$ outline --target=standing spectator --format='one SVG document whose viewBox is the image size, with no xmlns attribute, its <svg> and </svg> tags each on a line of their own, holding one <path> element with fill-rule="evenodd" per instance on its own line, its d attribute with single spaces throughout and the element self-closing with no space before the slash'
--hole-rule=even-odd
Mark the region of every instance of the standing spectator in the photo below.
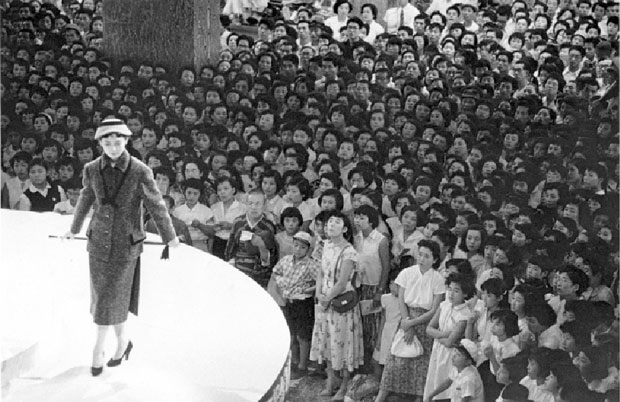
<svg viewBox="0 0 620 402">
<path fill-rule="evenodd" d="M 175 203 L 174 199 L 170 196 L 164 194 L 163 199 L 166 203 L 166 206 L 171 216 L 171 220 L 180 242 L 192 247 L 192 241 L 190 233 L 188 228 L 186 224 L 178 218 L 174 216 Z M 147 232 L 157 234 L 157 226 L 155 221 L 152 217 L 145 223 L 145 229 Z M 69 193 L 69 199 L 71 196 Z"/>
<path fill-rule="evenodd" d="M 419 242 L 419 257 L 418 264 L 405 269 L 401 272 L 396 281 L 400 288 L 399 293 L 400 309 L 402 318 L 400 326 L 406 333 L 405 340 L 411 341 L 415 335 L 423 346 L 423 355 L 412 359 L 395 357 L 392 353 L 388 358 L 383 374 L 379 393 L 375 402 L 384 402 L 391 392 L 395 392 L 415 396 L 419 401 L 423 398 L 433 339 L 426 334 L 426 327 L 438 309 L 445 295 L 444 277 L 436 271 L 440 263 L 440 252 L 439 247 L 434 241 L 424 240 Z"/>
<path fill-rule="evenodd" d="M 5 208 L 16 209 L 20 198 L 25 189 L 29 188 L 31 184 L 29 176 L 29 171 L 28 167 L 32 159 L 32 155 L 24 151 L 18 151 L 11 159 L 10 164 L 15 176 L 6 181 L 2 189 L 2 207 Z"/>
<path fill-rule="evenodd" d="M 181 220 L 188 226 L 192 242 L 192 246 L 206 252 L 208 251 L 208 246 L 207 242 L 208 238 L 207 233 L 209 233 L 207 222 L 212 219 L 213 213 L 211 209 L 199 201 L 204 189 L 203 183 L 199 179 L 191 178 L 184 181 L 184 186 L 185 204 L 176 207 L 174 211 L 174 216 Z"/>
<path fill-rule="evenodd" d="M 378 14 L 378 9 L 374 4 L 370 3 L 362 4 L 361 11 L 361 18 L 364 24 L 368 24 L 368 33 L 364 39 L 367 43 L 374 44 L 376 37 L 381 34 L 385 32 L 384 27 L 376 21 Z"/>
<path fill-rule="evenodd" d="M 395 7 L 387 9 L 384 18 L 387 33 L 392 34 L 396 34 L 399 28 L 403 26 L 414 28 L 414 23 L 415 17 L 419 15 L 421 11 L 413 5 L 407 0 L 397 0 Z"/>
<path fill-rule="evenodd" d="M 333 39 L 337 41 L 343 41 L 344 38 L 341 38 L 341 29 L 346 26 L 349 16 L 352 10 L 352 4 L 347 0 L 337 0 L 333 6 L 333 11 L 335 15 L 326 19 L 323 23 L 332 30 L 333 34 Z"/>
<path fill-rule="evenodd" d="M 354 225 L 358 232 L 354 237 L 354 244 L 358 254 L 361 287 L 360 292 L 360 299 L 364 302 L 370 303 L 374 306 L 378 306 L 381 301 L 381 297 L 387 287 L 387 283 L 390 267 L 389 242 L 387 238 L 376 230 L 379 222 L 378 211 L 367 205 L 362 205 L 354 211 Z M 363 330 L 366 362 L 369 363 L 372 356 L 373 350 L 379 336 L 378 329 L 381 317 L 378 313 L 362 315 Z"/>
<path fill-rule="evenodd" d="M 353 371 L 364 363 L 364 353 L 362 333 L 362 325 L 359 304 L 355 305 L 352 309 L 342 313 L 336 312 L 330 305 L 333 299 L 345 292 L 354 290 L 354 278 L 359 272 L 358 255 L 350 241 L 352 234 L 352 227 L 347 217 L 340 212 L 335 212 L 328 220 L 326 230 L 328 240 L 325 244 L 322 251 L 321 268 L 317 277 L 316 296 L 319 302 L 317 307 L 310 358 L 319 363 L 326 362 L 328 376 L 326 388 L 321 392 L 320 396 L 331 396 L 337 393 L 332 400 L 343 400 Z"/>
<path fill-rule="evenodd" d="M 317 275 L 320 268 L 319 263 L 311 258 L 311 252 L 313 244 L 313 238 L 309 233 L 299 231 L 294 236 L 294 250 L 293 254 L 281 258 L 274 268 L 272 275 L 283 298 L 286 302 L 283 311 L 291 333 L 293 345 L 298 344 L 300 349 L 293 349 L 292 354 L 298 358 L 298 365 L 293 368 L 292 378 L 297 379 L 306 375 L 313 329 L 315 308 L 313 296 L 315 292 Z"/>
<path fill-rule="evenodd" d="M 266 288 L 277 258 L 277 254 L 275 238 L 276 229 L 274 223 L 267 219 L 264 212 L 266 197 L 260 190 L 253 190 L 248 194 L 247 203 L 247 212 L 236 219 L 233 223 L 230 236 L 228 240 L 225 252 L 225 260 L 230 261 L 233 265 L 256 281 L 262 287 Z"/>
<path fill-rule="evenodd" d="M 246 212 L 246 206 L 235 199 L 236 191 L 236 183 L 231 177 L 222 176 L 216 180 L 216 188 L 219 201 L 212 205 L 211 209 L 213 213 L 212 221 L 207 225 L 213 224 L 213 233 L 209 235 L 213 237 L 212 254 L 224 260 L 227 243 L 231 232 L 234 220 Z"/>
<path fill-rule="evenodd" d="M 428 325 L 426 331 L 429 336 L 434 339 L 424 393 L 425 399 L 430 397 L 432 391 L 438 388 L 449 378 L 449 374 L 445 370 L 453 358 L 455 351 L 454 347 L 459 344 L 464 335 L 468 318 L 471 314 L 470 307 L 464 302 L 476 294 L 473 278 L 466 275 L 450 274 L 446 281 L 447 287 L 447 299 L 443 301 Z M 440 393 L 433 396 L 443 400 L 449 393 Z"/>
</svg>

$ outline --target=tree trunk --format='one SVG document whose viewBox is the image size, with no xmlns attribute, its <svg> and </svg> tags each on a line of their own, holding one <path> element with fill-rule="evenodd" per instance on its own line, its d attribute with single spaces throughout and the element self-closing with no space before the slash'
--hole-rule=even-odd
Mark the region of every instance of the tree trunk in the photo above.
<svg viewBox="0 0 620 402">
<path fill-rule="evenodd" d="M 219 58 L 221 26 L 219 19 L 221 9 L 219 0 L 130 0 L 106 0 L 104 10 L 104 45 L 105 53 L 117 62 L 127 59 L 139 61 L 145 60 L 166 66 L 173 75 L 177 74 L 180 67 L 189 65 L 197 69 L 209 63 L 215 63 Z"/>
</svg>

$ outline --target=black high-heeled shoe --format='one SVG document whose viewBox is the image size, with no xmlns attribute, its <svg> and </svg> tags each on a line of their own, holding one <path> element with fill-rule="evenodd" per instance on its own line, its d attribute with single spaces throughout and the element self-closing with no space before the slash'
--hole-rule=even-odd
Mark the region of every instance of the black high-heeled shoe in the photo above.
<svg viewBox="0 0 620 402">
<path fill-rule="evenodd" d="M 103 370 L 103 366 L 101 367 L 92 367 L 91 365 L 91 373 L 93 377 L 99 376 L 102 372 Z"/>
<path fill-rule="evenodd" d="M 107 364 L 108 367 L 115 367 L 120 365 L 123 359 L 128 360 L 131 350 L 132 352 L 133 346 L 133 344 L 130 340 L 122 356 L 118 359 L 110 359 Z"/>
</svg>

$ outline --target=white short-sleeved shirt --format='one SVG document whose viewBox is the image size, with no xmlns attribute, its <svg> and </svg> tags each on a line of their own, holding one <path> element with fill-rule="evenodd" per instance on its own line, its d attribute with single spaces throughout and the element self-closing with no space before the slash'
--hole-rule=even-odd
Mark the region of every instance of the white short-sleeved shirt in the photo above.
<svg viewBox="0 0 620 402">
<path fill-rule="evenodd" d="M 395 283 L 404 288 L 404 301 L 410 307 L 416 307 L 430 310 L 432 306 L 434 296 L 444 294 L 446 289 L 445 280 L 440 273 L 433 269 L 429 269 L 426 273 L 422 274 L 418 265 L 404 269 L 398 276 Z"/>
<path fill-rule="evenodd" d="M 324 23 L 325 25 L 331 28 L 333 32 L 333 36 L 334 40 L 339 41 L 341 41 L 340 29 L 346 26 L 348 19 L 342 22 L 340 21 L 339 20 L 337 15 L 325 19 Z"/>
<path fill-rule="evenodd" d="M 309 199 L 304 201 L 296 207 L 301 213 L 304 223 L 306 221 L 312 221 L 318 213 L 311 199 Z M 281 204 L 281 210 L 273 212 L 280 216 L 283 210 L 289 207 L 295 207 L 292 203 L 285 201 Z"/>
<path fill-rule="evenodd" d="M 265 207 L 265 213 L 269 219 L 273 221 L 276 225 L 280 223 L 280 213 L 283 209 L 284 202 L 283 198 L 276 194 L 273 198 L 266 200 Z"/>
<path fill-rule="evenodd" d="M 534 401 L 539 402 L 545 401 L 549 402 L 553 401 L 553 394 L 543 389 L 538 385 L 536 380 L 529 378 L 529 376 L 525 376 L 519 383 L 524 386 L 528 389 L 528 399 Z"/>
<path fill-rule="evenodd" d="M 382 25 L 376 22 L 377 21 L 372 21 L 369 25 L 368 34 L 364 39 L 367 43 L 374 44 L 375 41 L 377 36 L 385 32 L 385 30 Z"/>
<path fill-rule="evenodd" d="M 189 208 L 186 204 L 179 206 L 174 209 L 173 215 L 184 222 L 187 225 L 192 241 L 197 241 L 206 240 L 207 236 L 200 230 L 191 226 L 192 220 L 197 220 L 204 224 L 213 217 L 213 213 L 211 209 L 205 205 L 198 202 L 193 208 Z"/>
<path fill-rule="evenodd" d="M 497 361 L 500 362 L 504 359 L 515 356 L 520 352 L 520 348 L 512 338 L 509 338 L 504 341 L 499 341 L 496 335 L 491 336 L 490 344 L 493 349 Z M 490 368 L 492 374 L 496 374 L 492 364 Z"/>
<path fill-rule="evenodd" d="M 55 204 L 54 208 L 54 212 L 64 214 L 74 214 L 75 208 L 75 206 L 71 205 L 70 200 L 65 200 L 59 202 Z"/>
<path fill-rule="evenodd" d="M 235 219 L 240 216 L 246 213 L 246 208 L 244 204 L 236 200 L 234 200 L 228 209 L 225 212 L 223 203 L 221 201 L 214 204 L 211 209 L 213 214 L 213 218 L 215 223 L 227 222 L 232 224 Z M 216 236 L 224 240 L 228 240 L 230 236 L 230 230 L 220 230 L 216 232 Z"/>
<path fill-rule="evenodd" d="M 466 397 L 471 397 L 470 402 L 483 402 L 484 400 L 483 384 L 480 375 L 477 370 L 473 365 L 469 365 L 460 372 L 454 367 L 450 368 L 449 378 L 453 381 L 450 387 L 449 392 L 451 402 L 461 402 Z"/>
<path fill-rule="evenodd" d="M 9 203 L 11 209 L 17 209 L 20 198 L 23 193 L 23 191 L 29 188 L 31 184 L 29 178 L 22 182 L 18 177 L 9 178 L 5 183 L 8 191 Z"/>
<path fill-rule="evenodd" d="M 546 330 L 541 333 L 538 339 L 538 347 L 547 347 L 551 349 L 559 349 L 562 342 L 563 334 L 558 325 L 556 324 L 550 327 Z"/>
</svg>

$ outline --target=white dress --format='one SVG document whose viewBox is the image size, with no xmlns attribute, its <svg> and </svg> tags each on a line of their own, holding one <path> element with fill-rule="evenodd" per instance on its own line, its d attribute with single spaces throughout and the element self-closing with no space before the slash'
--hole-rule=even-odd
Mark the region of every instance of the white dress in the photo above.
<svg viewBox="0 0 620 402">
<path fill-rule="evenodd" d="M 361 231 L 354 236 L 354 244 L 358 253 L 360 272 L 360 280 L 362 285 L 379 285 L 382 271 L 382 267 L 379 252 L 379 248 L 381 241 L 386 237 L 377 231 L 377 229 L 373 229 L 367 237 L 364 237 Z"/>
<path fill-rule="evenodd" d="M 401 317 L 398 298 L 394 296 L 391 293 L 382 295 L 381 300 L 381 304 L 385 318 L 385 323 L 381 335 L 380 346 L 379 350 L 375 350 L 373 357 L 379 364 L 384 365 L 390 352 L 392 342 L 399 325 Z"/>
<path fill-rule="evenodd" d="M 432 391 L 436 389 L 439 385 L 449 378 L 449 368 L 452 367 L 452 354 L 455 349 L 448 348 L 435 339 L 433 345 L 424 393 L 424 398 L 428 397 Z M 452 331 L 458 322 L 467 320 L 471 313 L 467 304 L 463 303 L 457 306 L 453 306 L 447 299 L 440 304 L 439 327 L 439 331 Z M 449 389 L 433 397 L 436 399 L 450 399 L 450 394 Z"/>
</svg>

